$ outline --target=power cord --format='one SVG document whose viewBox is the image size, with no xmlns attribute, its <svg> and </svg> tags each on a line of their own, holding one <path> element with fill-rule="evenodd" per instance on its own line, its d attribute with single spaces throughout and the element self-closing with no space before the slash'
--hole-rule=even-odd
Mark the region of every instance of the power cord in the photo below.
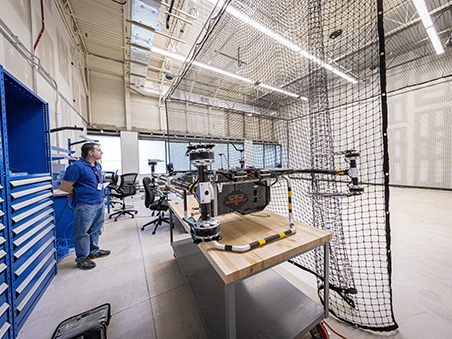
<svg viewBox="0 0 452 339">
<path fill-rule="evenodd" d="M 324 320 L 323 321 L 323 322 L 326 326 L 327 325 L 328 328 L 337 335 L 342 338 L 347 339 L 346 337 L 342 335 L 337 332 Z"/>
</svg>

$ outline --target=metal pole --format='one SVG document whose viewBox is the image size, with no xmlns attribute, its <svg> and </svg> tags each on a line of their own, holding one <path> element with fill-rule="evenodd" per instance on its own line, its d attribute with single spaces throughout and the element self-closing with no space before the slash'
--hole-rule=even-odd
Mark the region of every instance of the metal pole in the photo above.
<svg viewBox="0 0 452 339">
<path fill-rule="evenodd" d="M 171 207 L 169 210 L 170 214 L 169 212 L 170 226 L 170 244 L 172 244 L 173 240 L 173 230 L 174 226 L 173 219 L 173 213 Z"/>
<path fill-rule="evenodd" d="M 329 302 L 329 241 L 324 244 L 324 306 L 325 318 L 328 318 L 329 308 L 328 306 Z"/>
<path fill-rule="evenodd" d="M 235 293 L 235 283 L 233 282 L 225 285 L 225 299 L 226 333 L 226 338 L 231 339 L 236 339 L 236 326 Z"/>
</svg>

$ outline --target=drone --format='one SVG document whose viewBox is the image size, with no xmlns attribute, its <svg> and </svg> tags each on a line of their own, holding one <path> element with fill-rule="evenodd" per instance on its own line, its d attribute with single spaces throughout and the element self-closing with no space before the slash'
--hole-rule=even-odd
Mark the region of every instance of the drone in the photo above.
<svg viewBox="0 0 452 339">
<path fill-rule="evenodd" d="M 171 173 L 160 178 L 167 181 L 167 185 L 180 189 L 184 191 L 184 220 L 189 226 L 191 236 L 194 243 L 211 242 L 216 249 L 229 251 L 244 252 L 296 233 L 296 229 L 293 221 L 292 202 L 292 187 L 290 175 L 301 174 L 314 174 L 348 176 L 350 180 L 347 193 L 314 193 L 328 197 L 346 197 L 360 195 L 364 192 L 364 188 L 359 183 L 357 163 L 359 152 L 352 150 L 343 152 L 345 160 L 349 165 L 349 169 L 335 170 L 313 169 L 286 169 L 282 168 L 266 169 L 257 169 L 253 167 L 244 168 L 241 162 L 241 168 L 215 171 L 207 169 L 214 163 L 214 145 L 208 144 L 188 145 L 186 154 L 189 158 L 191 164 L 197 168 L 196 172 Z M 264 210 L 270 201 L 270 187 L 280 178 L 284 179 L 287 183 L 289 226 L 287 230 L 250 243 L 246 245 L 227 245 L 219 243 L 222 238 L 220 234 L 220 222 L 215 217 L 226 213 L 237 212 L 243 215 Z M 200 217 L 196 220 L 193 213 L 188 216 L 186 198 L 187 193 L 195 196 L 199 204 Z"/>
</svg>

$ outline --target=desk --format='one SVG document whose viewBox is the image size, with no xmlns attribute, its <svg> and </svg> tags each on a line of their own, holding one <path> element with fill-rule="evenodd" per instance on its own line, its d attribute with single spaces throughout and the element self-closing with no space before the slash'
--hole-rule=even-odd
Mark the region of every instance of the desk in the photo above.
<svg viewBox="0 0 452 339">
<path fill-rule="evenodd" d="M 328 276 L 328 256 L 329 252 L 328 241 L 333 237 L 330 233 L 296 221 L 297 233 L 253 250 L 241 253 L 217 250 L 209 242 L 194 245 L 190 239 L 184 239 L 171 243 L 180 267 L 194 298 L 208 334 L 212 338 L 286 338 L 301 337 L 328 315 L 328 283 L 325 287 L 325 304 L 323 308 L 313 301 L 275 272 L 268 269 L 284 261 L 320 246 L 324 244 L 325 258 L 325 276 Z M 288 229 L 288 218 L 266 211 L 269 217 L 247 215 L 243 216 L 235 213 L 219 216 L 221 234 L 223 239 L 219 242 L 234 245 L 243 245 Z M 170 210 L 181 222 L 188 231 L 188 225 L 183 221 L 184 209 L 182 200 L 171 200 L 169 204 Z M 199 205 L 193 197 L 187 200 L 188 212 Z"/>
<path fill-rule="evenodd" d="M 54 189 L 54 203 L 53 207 L 54 209 L 55 223 L 56 235 L 57 257 L 59 259 L 64 258 L 74 246 L 72 227 L 73 218 L 73 214 L 71 202 L 67 198 L 67 192 L 62 191 L 58 189 Z"/>
</svg>

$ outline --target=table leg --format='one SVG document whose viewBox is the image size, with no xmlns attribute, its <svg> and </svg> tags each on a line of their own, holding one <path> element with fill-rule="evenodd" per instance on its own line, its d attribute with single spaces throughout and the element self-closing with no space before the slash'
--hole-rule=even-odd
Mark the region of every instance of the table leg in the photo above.
<svg viewBox="0 0 452 339">
<path fill-rule="evenodd" d="M 328 241 L 324 243 L 324 304 L 325 318 L 328 318 L 329 309 L 328 305 L 329 301 L 329 243 Z"/>
<path fill-rule="evenodd" d="M 169 211 L 170 227 L 170 245 L 173 241 L 173 230 L 174 226 L 173 221 L 173 213 L 170 207 Z"/>
<path fill-rule="evenodd" d="M 225 285 L 225 305 L 226 327 L 226 338 L 231 339 L 236 339 L 236 320 L 235 297 L 235 283 L 233 282 Z"/>
</svg>

